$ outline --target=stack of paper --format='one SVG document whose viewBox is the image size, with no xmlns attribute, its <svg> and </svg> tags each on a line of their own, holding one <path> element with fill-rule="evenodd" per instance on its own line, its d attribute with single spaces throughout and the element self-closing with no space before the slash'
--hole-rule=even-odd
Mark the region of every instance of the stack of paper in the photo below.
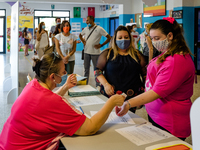
<svg viewBox="0 0 200 150">
<path fill-rule="evenodd" d="M 69 90 L 69 96 L 74 97 L 84 96 L 99 95 L 100 93 L 98 90 L 89 85 L 79 85 L 74 87 L 70 89 Z"/>
</svg>

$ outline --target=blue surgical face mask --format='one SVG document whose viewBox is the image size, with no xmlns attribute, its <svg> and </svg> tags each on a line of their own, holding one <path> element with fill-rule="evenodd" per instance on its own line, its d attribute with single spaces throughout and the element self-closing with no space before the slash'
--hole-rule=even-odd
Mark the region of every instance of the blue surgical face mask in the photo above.
<svg viewBox="0 0 200 150">
<path fill-rule="evenodd" d="M 57 25 L 58 25 L 62 23 L 58 22 Z"/>
<path fill-rule="evenodd" d="M 45 25 L 42 25 L 42 29 L 45 29 Z"/>
<path fill-rule="evenodd" d="M 126 39 L 128 40 L 116 40 L 116 43 L 119 48 L 123 50 L 128 48 L 130 45 L 130 39 Z"/>
<path fill-rule="evenodd" d="M 145 35 L 149 35 L 148 34 L 145 29 Z"/>
<path fill-rule="evenodd" d="M 66 81 L 68 77 L 68 74 L 66 74 L 62 76 L 61 76 L 57 74 L 56 75 L 61 77 L 61 82 L 59 83 L 57 83 L 57 87 L 59 87 L 65 84 Z"/>
<path fill-rule="evenodd" d="M 89 29 L 92 25 L 90 24 L 88 24 Z"/>
</svg>

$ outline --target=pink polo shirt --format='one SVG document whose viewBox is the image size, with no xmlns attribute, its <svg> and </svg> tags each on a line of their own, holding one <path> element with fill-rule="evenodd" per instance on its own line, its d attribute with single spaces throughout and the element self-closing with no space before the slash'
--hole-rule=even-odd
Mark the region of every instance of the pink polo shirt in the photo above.
<svg viewBox="0 0 200 150">
<path fill-rule="evenodd" d="M 172 56 L 168 56 L 164 62 L 160 64 L 156 64 L 157 58 L 153 59 L 150 63 L 147 69 L 147 74 L 145 86 L 146 91 L 151 90 L 151 89 L 155 92 L 162 97 L 151 102 L 145 105 L 147 112 L 152 119 L 158 124 L 167 130 L 175 136 L 184 138 L 189 136 L 191 132 L 190 129 L 190 117 L 189 119 L 190 109 L 192 104 L 190 98 L 193 94 L 193 87 L 195 71 L 194 63 L 189 54 L 185 55 L 174 54 L 176 55 Z"/>
<path fill-rule="evenodd" d="M 22 150 L 27 149 L 31 150 L 44 149 L 57 149 L 58 143 L 57 141 L 65 134 L 71 136 L 75 133 L 84 122 L 87 117 L 77 110 L 71 105 L 64 98 L 41 86 L 35 78 L 24 89 L 13 105 L 11 111 L 11 113 L 4 126 L 0 136 L 0 150 Z"/>
</svg>

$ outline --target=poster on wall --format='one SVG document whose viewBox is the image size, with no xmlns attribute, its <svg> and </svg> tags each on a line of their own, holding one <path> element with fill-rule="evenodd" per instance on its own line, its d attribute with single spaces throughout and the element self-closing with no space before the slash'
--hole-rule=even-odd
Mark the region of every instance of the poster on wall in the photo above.
<svg viewBox="0 0 200 150">
<path fill-rule="evenodd" d="M 88 16 L 93 16 L 95 19 L 95 7 L 88 7 Z"/>
<path fill-rule="evenodd" d="M 86 19 L 88 15 L 88 8 L 86 7 L 81 7 L 81 18 L 83 18 L 83 23 L 86 23 Z"/>
<path fill-rule="evenodd" d="M 29 45 L 28 50 L 31 51 L 33 50 L 34 46 L 34 41 L 32 37 L 33 37 L 33 16 L 19 16 L 19 51 L 24 51 L 25 47 L 24 42 L 24 38 L 22 36 L 24 28 L 27 27 L 28 29 L 28 36 L 30 40 L 29 41 Z M 10 52 L 10 42 L 11 28 L 10 30 L 11 24 L 11 16 L 7 16 L 7 52 Z"/>
<path fill-rule="evenodd" d="M 159 16 L 165 16 L 166 14 L 166 0 L 150 0 L 152 1 L 147 0 L 143 0 L 144 4 L 143 5 L 144 17 L 148 17 Z"/>
<path fill-rule="evenodd" d="M 81 7 L 74 7 L 74 18 L 81 18 Z"/>
<path fill-rule="evenodd" d="M 71 33 L 77 36 L 78 38 L 81 31 L 81 23 L 79 22 L 73 22 L 71 25 Z"/>
</svg>

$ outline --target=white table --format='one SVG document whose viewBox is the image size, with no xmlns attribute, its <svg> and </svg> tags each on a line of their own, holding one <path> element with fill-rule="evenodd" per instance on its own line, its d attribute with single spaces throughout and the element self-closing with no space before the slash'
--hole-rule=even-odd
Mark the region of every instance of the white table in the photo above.
<svg viewBox="0 0 200 150">
<path fill-rule="evenodd" d="M 125 127 L 132 126 L 134 125 L 132 124 L 104 124 L 96 134 L 91 136 L 81 136 L 63 137 L 61 140 L 63 144 L 67 150 L 132 150 L 130 149 L 139 150 L 145 150 L 146 147 L 157 144 L 162 143 L 164 143 L 172 141 L 181 140 L 173 136 L 173 137 L 148 144 L 138 146 L 131 142 L 121 135 L 114 130 L 117 129 Z M 97 111 L 101 109 L 103 105 L 101 104 L 100 104 L 98 105 L 82 106 L 83 111 L 87 114 L 90 115 L 90 111 Z M 136 124 L 140 124 L 147 121 L 144 119 L 129 111 L 128 113 L 133 120 Z M 102 95 L 98 95 L 98 97 L 106 101 L 107 99 L 106 97 Z M 67 100 L 70 97 L 66 96 Z"/>
</svg>

